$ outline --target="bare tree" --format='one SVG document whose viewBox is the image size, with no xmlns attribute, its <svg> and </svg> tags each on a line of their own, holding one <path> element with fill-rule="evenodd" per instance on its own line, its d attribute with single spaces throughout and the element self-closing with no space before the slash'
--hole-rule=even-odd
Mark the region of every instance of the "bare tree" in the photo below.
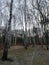
<svg viewBox="0 0 49 65">
<path fill-rule="evenodd" d="M 12 10 L 13 0 L 11 0 L 10 7 L 10 13 L 9 17 L 10 15 L 8 23 L 8 27 L 6 27 L 5 34 L 5 44 L 3 52 L 2 60 L 4 61 L 8 59 L 8 49 L 10 45 L 10 41 L 9 43 L 10 39 L 10 32 L 11 26 L 12 14 Z"/>
<path fill-rule="evenodd" d="M 26 11 L 27 5 L 26 4 L 26 0 L 24 0 L 24 15 L 25 25 L 25 29 L 24 38 L 24 42 L 25 48 L 26 50 L 28 46 L 27 39 L 27 22 L 26 15 Z"/>
<path fill-rule="evenodd" d="M 38 0 L 36 0 L 36 5 L 37 5 L 36 7 L 33 3 L 33 0 L 32 1 L 32 5 L 34 9 L 35 7 L 36 11 L 37 9 L 40 15 L 41 23 L 43 29 L 43 24 L 44 26 L 44 30 L 46 31 L 46 24 L 47 24 L 49 20 L 46 14 L 47 14 L 47 11 L 45 15 L 45 11 L 46 9 L 44 7 L 46 6 L 47 9 L 47 7 L 46 1 L 42 0 L 44 1 Z M 45 32 L 46 34 L 44 35 L 47 35 L 47 36 L 46 40 L 47 46 L 46 45 L 48 51 L 48 35 L 48 34 L 49 33 Z M 43 12 L 44 10 L 44 14 Z M 42 9 L 43 9 L 43 10 L 42 11 Z M 46 36 L 45 36 L 45 37 L 46 37 Z"/>
</svg>

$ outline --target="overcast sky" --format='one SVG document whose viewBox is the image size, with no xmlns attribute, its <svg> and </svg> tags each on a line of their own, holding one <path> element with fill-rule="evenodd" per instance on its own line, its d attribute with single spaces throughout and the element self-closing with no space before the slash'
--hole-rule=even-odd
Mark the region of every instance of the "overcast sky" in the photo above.
<svg viewBox="0 0 49 65">
<path fill-rule="evenodd" d="M 19 0 L 15 0 L 14 0 L 13 5 L 13 11 L 12 12 L 13 14 L 11 26 L 13 26 L 10 28 L 15 29 L 13 28 L 18 29 L 24 28 L 23 27 L 23 25 L 25 30 L 25 24 L 24 21 L 25 23 L 24 18 L 24 14 L 23 10 L 20 10 L 18 9 L 21 8 L 23 9 L 24 5 L 24 0 L 20 0 L 21 1 L 19 5 Z M 10 1 L 12 0 L 0 0 L 0 23 L 2 20 L 2 25 L 0 25 L 1 26 L 5 26 L 5 23 L 6 25 L 9 19 L 9 13 Z M 27 6 L 30 10 L 32 7 L 31 5 L 32 1 L 33 0 L 26 0 L 27 2 Z M 28 30 L 30 24 L 30 28 L 33 28 L 32 22 L 31 24 L 29 23 L 28 22 L 27 28 Z M 38 26 L 34 18 L 33 21 L 33 22 L 35 26 Z M 39 16 L 38 11 L 36 11 L 37 14 L 35 14 Z M 48 2 L 49 4 L 49 0 L 45 0 Z M 32 21 L 31 19 L 30 23 Z M 15 21 L 15 25 L 14 23 Z M 3 9 L 2 10 L 2 8 L 3 8 Z M 14 16 L 15 16 L 15 17 L 14 18 Z M 39 18 L 39 17 L 38 16 L 38 18 Z M 22 20 L 22 18 L 23 18 L 23 19 Z M 14 28 L 14 26 L 15 26 L 15 27 Z"/>
<path fill-rule="evenodd" d="M 13 2 L 13 11 L 12 12 L 14 17 L 15 16 L 16 20 L 14 18 L 12 18 L 12 23 L 11 24 L 12 27 L 11 27 L 13 29 L 14 28 L 14 20 L 15 20 L 16 24 L 15 24 L 15 29 L 20 29 L 23 28 L 23 26 L 25 27 L 25 23 L 24 23 L 24 13 L 23 13 L 24 12 L 18 9 L 18 8 L 24 7 L 24 0 L 21 0 L 20 4 L 19 4 L 19 0 L 14 0 L 14 2 Z M 10 6 L 10 0 L 0 0 L 0 9 L 1 11 L 0 11 L 0 18 L 1 18 L 0 23 L 2 21 L 2 25 L 1 26 L 5 26 L 6 23 L 7 23 L 8 20 L 9 20 L 9 6 Z M 29 8 L 31 8 L 31 5 L 29 5 L 31 1 L 30 0 L 27 0 L 27 5 Z M 23 19 L 22 19 L 23 16 Z M 22 26 L 22 25 L 24 25 Z M 2 13 L 2 14 L 1 14 Z M 23 22 L 23 23 L 22 23 Z"/>
</svg>

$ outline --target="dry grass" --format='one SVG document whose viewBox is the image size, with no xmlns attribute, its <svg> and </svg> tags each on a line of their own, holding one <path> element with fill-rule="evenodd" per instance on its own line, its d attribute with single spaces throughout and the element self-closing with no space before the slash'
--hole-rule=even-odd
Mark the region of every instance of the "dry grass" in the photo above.
<svg viewBox="0 0 49 65">
<path fill-rule="evenodd" d="M 18 49 L 14 49 L 13 51 L 9 51 L 9 55 L 7 55 L 15 61 L 11 62 L 6 62 L 8 61 L 2 62 L 0 60 L 0 65 L 49 65 L 49 50 L 46 50 L 45 45 L 43 49 L 41 46 L 36 46 L 34 47 L 29 47 L 26 51 L 24 48 Z"/>
</svg>

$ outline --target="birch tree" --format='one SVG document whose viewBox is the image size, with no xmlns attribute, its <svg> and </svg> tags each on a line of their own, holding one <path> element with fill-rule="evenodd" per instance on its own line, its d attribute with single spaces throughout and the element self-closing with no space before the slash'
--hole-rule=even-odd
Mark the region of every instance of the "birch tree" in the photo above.
<svg viewBox="0 0 49 65">
<path fill-rule="evenodd" d="M 3 61 L 8 60 L 8 49 L 10 46 L 10 41 L 9 43 L 10 39 L 10 35 L 11 25 L 12 16 L 12 12 L 13 0 L 11 0 L 10 7 L 10 13 L 9 17 L 10 15 L 8 23 L 8 27 L 6 27 L 5 34 L 5 43 L 3 53 L 2 59 Z"/>
</svg>

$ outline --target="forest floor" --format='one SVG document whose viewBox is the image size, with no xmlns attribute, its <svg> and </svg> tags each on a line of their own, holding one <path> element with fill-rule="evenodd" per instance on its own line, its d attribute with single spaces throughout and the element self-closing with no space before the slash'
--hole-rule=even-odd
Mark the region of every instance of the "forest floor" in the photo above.
<svg viewBox="0 0 49 65">
<path fill-rule="evenodd" d="M 4 62 L 0 60 L 0 65 L 49 65 L 49 50 L 46 50 L 46 46 L 43 47 L 43 48 L 39 45 L 35 45 L 37 46 L 32 47 L 34 46 L 29 46 L 27 50 L 25 50 L 23 46 L 17 46 L 20 48 L 16 48 L 16 45 L 15 47 L 11 47 L 11 51 L 9 48 L 9 52 L 8 57 L 14 60 L 13 61 L 13 62 L 8 61 L 4 61 Z M 0 55 L 0 59 L 2 55 L 2 54 L 1 52 Z"/>
</svg>

